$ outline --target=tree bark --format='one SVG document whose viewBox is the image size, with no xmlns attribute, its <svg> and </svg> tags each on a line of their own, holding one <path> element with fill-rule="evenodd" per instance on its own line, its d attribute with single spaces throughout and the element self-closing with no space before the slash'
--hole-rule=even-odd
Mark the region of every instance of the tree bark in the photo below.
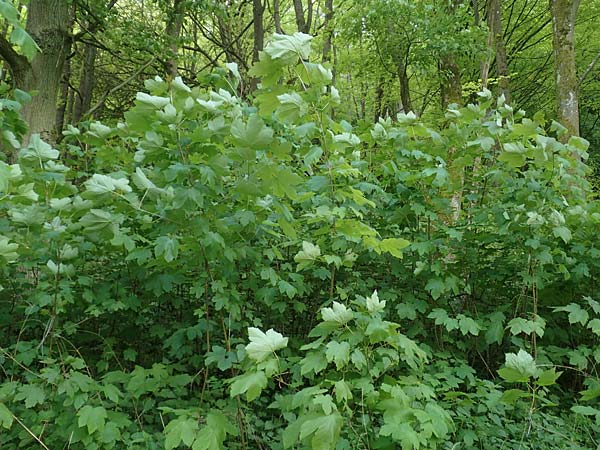
<svg viewBox="0 0 600 450">
<path fill-rule="evenodd" d="M 23 108 L 24 118 L 29 125 L 31 134 L 39 133 L 47 140 L 54 142 L 56 137 L 56 110 L 59 87 L 68 53 L 70 37 L 68 27 L 71 9 L 67 0 L 32 0 L 29 5 L 26 30 L 37 43 L 41 50 L 32 60 L 27 71 L 21 75 L 22 79 L 20 81 L 21 89 L 29 91 L 37 91 L 31 102 Z"/>
<path fill-rule="evenodd" d="M 264 44 L 264 27 L 263 22 L 264 6 L 262 0 L 253 0 L 253 29 L 254 33 L 253 52 L 253 62 L 257 62 L 259 59 L 259 52 L 263 50 Z"/>
<path fill-rule="evenodd" d="M 324 36 L 323 53 L 322 60 L 325 62 L 330 61 L 331 57 L 330 55 L 331 51 L 333 35 L 332 23 L 334 11 L 333 10 L 333 0 L 325 0 L 325 15 L 323 29 L 324 27 Z"/>
<path fill-rule="evenodd" d="M 171 54 L 167 62 L 168 70 L 168 75 L 173 78 L 177 77 L 178 71 L 178 60 L 177 55 L 179 47 L 179 40 L 181 35 L 181 31 L 183 23 L 184 13 L 184 4 L 185 0 L 173 0 L 172 8 L 171 8 L 168 21 L 166 27 L 165 32 L 170 42 L 170 48 Z"/>
<path fill-rule="evenodd" d="M 489 0 L 488 7 L 488 23 L 489 31 L 495 50 L 499 93 L 504 95 L 507 103 L 510 103 L 510 87 L 508 62 L 504 39 L 504 33 L 502 25 L 502 5 L 501 0 Z"/>
<path fill-rule="evenodd" d="M 412 110 L 412 104 L 410 92 L 410 88 L 408 76 L 407 71 L 407 64 L 402 60 L 398 66 L 398 75 L 400 87 L 400 94 L 402 105 L 403 112 L 407 113 Z"/>
<path fill-rule="evenodd" d="M 280 5 L 280 1 L 278 0 L 273 0 L 273 18 L 275 26 L 276 33 L 280 34 L 284 34 L 281 26 Z"/>
<path fill-rule="evenodd" d="M 84 48 L 84 55 L 80 80 L 78 89 L 79 93 L 75 101 L 73 115 L 73 123 L 78 123 L 86 112 L 90 109 L 93 91 L 95 84 L 95 67 L 97 51 L 96 47 L 87 43 Z"/>
<path fill-rule="evenodd" d="M 309 34 L 312 25 L 313 5 L 312 0 L 308 0 L 307 6 L 306 17 L 303 5 L 302 0 L 293 0 L 293 4 L 294 8 L 297 27 L 299 32 Z"/>
<path fill-rule="evenodd" d="M 552 17 L 553 33 L 553 44 L 555 60 L 556 100 L 557 118 L 568 130 L 569 135 L 579 136 L 579 130 L 578 81 L 576 67 L 574 37 L 575 23 L 580 0 L 550 0 L 550 8 Z"/>
</svg>

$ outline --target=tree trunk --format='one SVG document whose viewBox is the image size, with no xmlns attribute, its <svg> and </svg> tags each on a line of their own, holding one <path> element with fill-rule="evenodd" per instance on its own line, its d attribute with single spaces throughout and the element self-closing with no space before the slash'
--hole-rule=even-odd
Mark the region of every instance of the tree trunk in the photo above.
<svg viewBox="0 0 600 450">
<path fill-rule="evenodd" d="M 11 67 L 17 87 L 23 90 L 37 92 L 30 103 L 24 106 L 22 113 L 24 118 L 29 125 L 29 134 L 40 133 L 43 138 L 51 142 L 55 142 L 56 136 L 56 119 L 57 99 L 64 66 L 68 55 L 70 38 L 68 29 L 70 21 L 71 9 L 68 0 L 32 0 L 29 4 L 26 30 L 36 42 L 41 50 L 30 63 L 19 64 L 15 67 Z"/>
<path fill-rule="evenodd" d="M 331 57 L 330 55 L 331 51 L 333 35 L 332 23 L 333 15 L 333 0 L 325 0 L 325 7 L 324 32 L 324 37 L 323 52 L 322 61 L 330 61 Z"/>
<path fill-rule="evenodd" d="M 570 135 L 579 136 L 578 81 L 576 71 L 574 36 L 575 23 L 580 0 L 550 0 L 550 8 L 552 16 L 553 32 L 553 44 L 555 60 L 556 98 L 557 118 L 568 130 Z"/>
<path fill-rule="evenodd" d="M 504 40 L 502 22 L 502 5 L 501 0 L 489 0 L 488 7 L 488 24 L 489 30 L 495 50 L 499 93 L 504 95 L 507 103 L 510 103 L 510 94 L 508 61 L 506 51 Z"/>
<path fill-rule="evenodd" d="M 178 59 L 177 55 L 179 47 L 179 40 L 180 38 L 184 15 L 184 0 L 173 0 L 173 4 L 169 16 L 165 31 L 170 43 L 171 54 L 167 62 L 168 70 L 168 75 L 174 78 L 178 75 Z"/>
<path fill-rule="evenodd" d="M 448 55 L 441 58 L 440 62 L 441 82 L 441 97 L 442 109 L 445 110 L 451 103 L 462 104 L 462 86 L 460 69 L 458 65 L 455 61 L 453 55 Z"/>
<path fill-rule="evenodd" d="M 402 105 L 402 109 L 405 114 L 412 110 L 412 103 L 410 93 L 410 89 L 408 76 L 407 71 L 407 64 L 402 60 L 398 66 L 398 75 L 400 86 L 400 94 Z"/>
<path fill-rule="evenodd" d="M 73 123 L 78 123 L 86 112 L 90 109 L 93 91 L 95 84 L 95 66 L 97 51 L 97 47 L 86 43 L 84 50 L 84 55 L 81 76 L 78 89 L 79 93 L 74 104 Z"/>
<path fill-rule="evenodd" d="M 280 34 L 284 34 L 281 26 L 280 5 L 280 1 L 278 0 L 273 0 L 273 18 L 275 26 L 276 33 Z"/>
<path fill-rule="evenodd" d="M 253 29 L 254 33 L 253 54 L 252 62 L 257 62 L 259 59 L 259 52 L 263 50 L 264 44 L 264 29 L 263 20 L 264 6 L 262 0 L 253 0 Z"/>
<path fill-rule="evenodd" d="M 294 8 L 297 27 L 299 32 L 308 34 L 310 31 L 312 23 L 313 7 L 312 0 L 308 0 L 306 18 L 302 0 L 293 0 L 293 4 Z"/>
</svg>

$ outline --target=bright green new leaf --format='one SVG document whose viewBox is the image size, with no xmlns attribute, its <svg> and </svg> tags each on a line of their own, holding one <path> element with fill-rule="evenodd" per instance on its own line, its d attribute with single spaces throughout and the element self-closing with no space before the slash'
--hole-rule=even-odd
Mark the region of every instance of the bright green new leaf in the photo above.
<svg viewBox="0 0 600 450">
<path fill-rule="evenodd" d="M 380 301 L 378 295 L 377 290 L 375 290 L 371 296 L 366 298 L 366 302 L 367 310 L 372 313 L 375 313 L 381 311 L 385 308 L 386 304 L 386 301 Z"/>
<path fill-rule="evenodd" d="M 349 309 L 343 304 L 334 301 L 332 307 L 326 307 L 321 310 L 323 320 L 326 322 L 335 322 L 342 325 L 348 322 L 353 319 L 354 315 L 353 311 Z"/>
<path fill-rule="evenodd" d="M 389 253 L 393 256 L 397 258 L 402 258 L 403 256 L 402 250 L 411 244 L 410 242 L 404 239 L 398 238 L 385 238 L 380 243 L 380 249 L 385 252 Z"/>
<path fill-rule="evenodd" d="M 299 271 L 311 265 L 313 261 L 321 255 L 321 252 L 319 246 L 303 240 L 302 249 L 294 257 L 294 261 L 298 263 L 298 267 L 297 270 Z"/>
<path fill-rule="evenodd" d="M 529 353 L 521 349 L 520 349 L 518 353 L 506 353 L 506 366 L 498 371 L 501 377 L 510 382 L 524 382 L 528 381 L 530 377 L 535 376 L 537 372 L 537 367 L 533 358 Z"/>
<path fill-rule="evenodd" d="M 550 386 L 555 384 L 557 380 L 563 372 L 556 372 L 555 368 L 551 368 L 542 372 L 537 378 L 536 383 L 540 386 Z"/>
<path fill-rule="evenodd" d="M 259 329 L 254 327 L 249 327 L 248 331 L 250 342 L 245 348 L 249 357 L 258 362 L 265 360 L 269 356 L 273 355 L 275 351 L 286 347 L 288 343 L 288 339 L 272 329 L 270 329 L 265 333 Z"/>
</svg>

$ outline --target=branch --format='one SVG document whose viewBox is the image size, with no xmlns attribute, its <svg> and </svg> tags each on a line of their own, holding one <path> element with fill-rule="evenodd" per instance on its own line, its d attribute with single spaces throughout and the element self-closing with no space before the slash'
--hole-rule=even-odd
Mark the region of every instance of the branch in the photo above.
<svg viewBox="0 0 600 450">
<path fill-rule="evenodd" d="M 600 59 L 600 51 L 594 58 L 579 78 L 578 83 L 580 86 L 582 83 Z"/>
<path fill-rule="evenodd" d="M 24 72 L 29 65 L 29 63 L 25 56 L 18 54 L 15 50 L 12 45 L 4 36 L 0 36 L 0 57 L 5 60 L 8 64 L 13 75 L 15 75 L 15 72 Z"/>
<path fill-rule="evenodd" d="M 85 118 L 91 115 L 104 104 L 105 100 L 111 95 L 119 90 L 128 84 L 136 78 L 140 73 L 154 62 L 156 58 L 156 55 L 149 60 L 128 78 L 116 86 L 112 88 L 102 96 L 100 100 L 81 117 Z"/>
</svg>

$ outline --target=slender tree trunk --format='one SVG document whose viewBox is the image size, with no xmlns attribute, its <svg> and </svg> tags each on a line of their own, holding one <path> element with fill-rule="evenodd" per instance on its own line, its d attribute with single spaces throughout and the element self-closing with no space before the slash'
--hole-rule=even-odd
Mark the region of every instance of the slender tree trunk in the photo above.
<svg viewBox="0 0 600 450">
<path fill-rule="evenodd" d="M 56 113 L 56 119 L 55 119 L 57 134 L 58 132 L 57 140 L 60 140 L 60 134 L 64 128 L 65 116 L 67 108 L 69 93 L 69 82 L 71 75 L 71 66 L 70 59 L 67 59 L 65 66 L 63 77 L 61 81 L 60 88 L 60 92 L 58 105 Z"/>
<path fill-rule="evenodd" d="M 507 103 L 510 103 L 510 90 L 508 61 L 506 51 L 504 40 L 504 33 L 502 25 L 502 4 L 501 0 L 489 0 L 488 7 L 488 24 L 489 30 L 495 49 L 499 93 L 504 95 Z"/>
<path fill-rule="evenodd" d="M 177 76 L 178 72 L 178 58 L 179 40 L 180 38 L 184 15 L 184 0 L 173 0 L 173 1 L 165 31 L 169 39 L 171 55 L 167 63 L 168 67 L 168 74 L 173 78 Z"/>
<path fill-rule="evenodd" d="M 332 23 L 334 11 L 333 10 L 333 0 L 325 0 L 325 7 L 324 32 L 323 54 L 322 58 L 323 62 L 330 61 L 331 57 L 330 55 L 331 51 L 333 35 Z"/>
<path fill-rule="evenodd" d="M 79 93 L 75 102 L 73 114 L 73 123 L 78 123 L 86 112 L 90 109 L 93 91 L 95 84 L 95 69 L 97 49 L 94 45 L 86 44 L 84 48 L 84 55 L 80 80 L 78 89 Z"/>
<path fill-rule="evenodd" d="M 257 62 L 259 59 L 259 52 L 263 50 L 264 44 L 264 27 L 263 22 L 264 6 L 262 0 L 253 0 L 253 28 L 254 32 L 253 53 L 253 62 Z"/>
<path fill-rule="evenodd" d="M 378 121 L 379 117 L 383 117 L 383 107 L 384 85 L 385 78 L 381 75 L 377 84 L 375 101 L 374 122 Z"/>
<path fill-rule="evenodd" d="M 407 71 L 407 64 L 402 60 L 398 66 L 398 75 L 400 87 L 400 94 L 402 105 L 402 109 L 405 114 L 412 110 L 412 104 L 410 92 L 410 88 L 408 76 Z"/>
<path fill-rule="evenodd" d="M 552 16 L 553 34 L 553 44 L 555 60 L 556 98 L 557 118 L 567 128 L 570 135 L 579 136 L 578 83 L 575 56 L 574 33 L 577 13 L 580 0 L 550 0 L 550 8 Z"/>
<path fill-rule="evenodd" d="M 278 0 L 273 0 L 273 16 L 275 27 L 276 33 L 280 34 L 284 34 L 281 26 L 280 5 L 280 1 Z"/>
<path fill-rule="evenodd" d="M 308 0 L 307 5 L 306 17 L 303 5 L 302 0 L 293 0 L 293 4 L 294 8 L 297 27 L 299 32 L 309 34 L 312 24 L 313 8 L 313 0 Z"/>
</svg>

